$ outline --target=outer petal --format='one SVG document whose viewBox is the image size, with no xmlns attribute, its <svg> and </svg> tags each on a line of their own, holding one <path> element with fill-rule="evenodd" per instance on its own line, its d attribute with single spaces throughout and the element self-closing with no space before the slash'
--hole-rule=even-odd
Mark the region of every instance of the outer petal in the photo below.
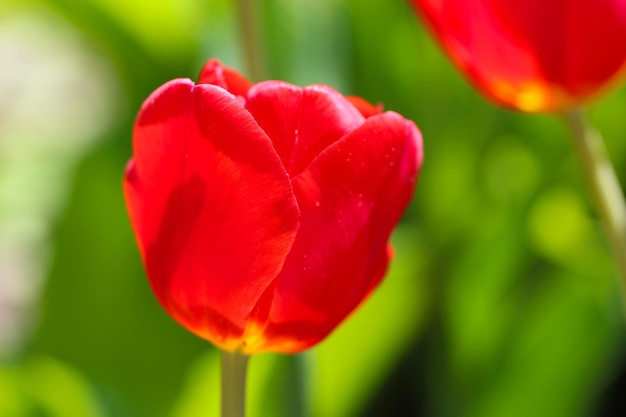
<svg viewBox="0 0 626 417">
<path fill-rule="evenodd" d="M 298 209 L 289 180 L 269 139 L 235 97 L 222 89 L 211 85 L 194 86 L 189 80 L 175 80 L 164 85 L 149 98 L 141 109 L 134 131 L 134 159 L 130 164 L 123 184 L 131 218 L 153 290 L 166 310 L 191 331 L 228 350 L 238 346 L 249 315 L 282 266 L 294 239 L 298 225 Z"/>
<path fill-rule="evenodd" d="M 258 346 L 251 349 L 290 352 L 302 350 L 321 340 L 360 303 L 377 284 L 385 272 L 389 258 L 388 241 L 392 229 L 399 220 L 411 198 L 422 157 L 421 135 L 414 124 L 393 113 L 389 112 L 368 119 L 362 126 L 328 148 L 302 173 L 292 181 L 301 211 L 301 225 L 293 247 L 275 284 L 274 297 L 267 325 Z"/>
<path fill-rule="evenodd" d="M 472 1 L 454 0 L 412 0 L 412 3 L 423 16 L 442 45 L 452 59 L 475 86 L 489 98 L 503 105 L 532 110 L 546 106 L 549 99 L 546 95 L 548 87 L 544 83 L 532 53 L 523 45 L 511 38 L 506 27 L 503 26 L 485 0 Z"/>
<path fill-rule="evenodd" d="M 532 50 L 540 66 L 542 74 L 549 83 L 560 86 L 572 97 L 585 97 L 612 78 L 624 66 L 626 59 L 626 2 L 622 0 L 598 0 L 591 2 L 587 0 L 566 0 L 513 2 L 504 0 L 491 0 L 492 6 L 503 26 L 510 28 L 511 33 Z"/>
<path fill-rule="evenodd" d="M 238 72 L 232 68 L 222 65 L 220 61 L 216 59 L 210 59 L 205 64 L 200 74 L 198 84 L 212 84 L 221 87 L 235 95 L 241 96 L 245 96 L 253 84 Z"/>
<path fill-rule="evenodd" d="M 363 123 L 364 118 L 354 106 L 338 92 L 327 86 L 316 85 L 302 88 L 278 81 L 269 81 L 255 85 L 247 94 L 246 107 L 271 139 L 287 170 L 291 177 L 298 175 L 326 148 Z"/>
<path fill-rule="evenodd" d="M 560 110 L 584 101 L 604 88 L 624 71 L 626 59 L 626 8 L 622 0 L 603 0 L 592 2 L 585 0 L 556 0 L 548 2 L 541 0 L 516 1 L 504 0 L 410 0 L 417 11 L 421 13 L 453 60 L 477 87 L 489 98 L 503 105 L 527 111 Z"/>
</svg>

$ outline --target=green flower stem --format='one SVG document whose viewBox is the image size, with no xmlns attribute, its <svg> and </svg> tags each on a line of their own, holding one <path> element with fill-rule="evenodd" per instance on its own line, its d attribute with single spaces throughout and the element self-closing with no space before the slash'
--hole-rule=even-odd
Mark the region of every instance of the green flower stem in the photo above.
<svg viewBox="0 0 626 417">
<path fill-rule="evenodd" d="M 606 230 L 621 280 L 622 298 L 623 304 L 626 309 L 626 206 L 622 190 L 612 165 L 609 159 L 600 134 L 589 127 L 585 119 L 583 110 L 579 108 L 565 113 L 565 118 L 571 131 L 574 146 L 583 167 L 585 175 L 592 190 L 597 210 Z"/>
<path fill-rule="evenodd" d="M 258 82 L 264 79 L 264 64 L 261 38 L 256 17 L 259 15 L 254 7 L 259 7 L 258 1 L 252 0 L 237 0 L 237 9 L 239 24 L 239 30 L 243 52 L 247 67 L 248 75 L 253 82 Z"/>
<path fill-rule="evenodd" d="M 221 417 L 245 417 L 245 391 L 247 366 L 249 357 L 239 352 L 231 352 L 222 350 L 221 355 Z"/>
</svg>

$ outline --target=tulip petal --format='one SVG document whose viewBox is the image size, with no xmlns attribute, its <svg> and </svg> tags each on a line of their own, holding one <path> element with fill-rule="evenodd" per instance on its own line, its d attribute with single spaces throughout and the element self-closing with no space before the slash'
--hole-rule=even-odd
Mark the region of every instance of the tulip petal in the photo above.
<svg viewBox="0 0 626 417">
<path fill-rule="evenodd" d="M 562 85 L 568 94 L 575 96 L 586 96 L 598 85 L 613 77 L 626 63 L 626 3 L 622 0 L 608 0 L 593 2 L 586 0 L 565 0 L 512 2 L 507 0 L 491 0 L 491 6 L 504 27 L 508 28 L 512 36 L 534 53 L 540 65 L 543 77 L 553 85 Z"/>
<path fill-rule="evenodd" d="M 183 171 L 185 141 L 179 139 L 180 131 L 186 129 L 191 102 L 191 96 L 194 85 L 192 81 L 187 79 L 177 79 L 167 83 L 155 91 L 142 105 L 133 134 L 133 158 L 128 165 L 125 177 L 124 188 L 134 229 L 139 239 L 138 244 L 143 257 L 145 258 L 146 242 L 152 242 L 156 237 L 156 230 L 170 194 L 180 180 Z M 147 180 L 158 175 L 158 181 Z"/>
<path fill-rule="evenodd" d="M 383 106 L 381 102 L 375 106 L 370 103 L 364 99 L 360 97 L 354 96 L 347 96 L 346 99 L 366 118 L 370 117 L 377 114 L 381 114 L 383 111 Z"/>
<path fill-rule="evenodd" d="M 198 84 L 212 84 L 221 87 L 235 95 L 241 96 L 245 96 L 253 84 L 243 76 L 233 69 L 222 65 L 220 61 L 216 59 L 210 59 L 205 64 L 201 71 Z"/>
<path fill-rule="evenodd" d="M 134 132 L 134 159 L 130 164 L 125 178 L 124 187 L 130 213 L 152 287 L 165 309 L 190 330 L 224 348 L 235 349 L 246 324 L 246 319 L 282 267 L 296 234 L 299 212 L 289 179 L 269 139 L 235 97 L 221 88 L 207 84 L 196 86 L 188 80 L 175 80 L 164 85 L 149 98 L 141 109 Z"/>
<path fill-rule="evenodd" d="M 509 30 L 501 24 L 494 15 L 493 10 L 488 7 L 484 1 L 469 2 L 459 1 L 412 0 L 414 6 L 423 13 L 442 45 L 449 53 L 451 57 L 473 84 L 491 98 L 502 104 L 531 109 L 547 105 L 549 98 L 544 95 L 545 85 L 539 85 L 537 81 L 542 82 L 540 71 L 531 53 L 520 43 L 512 40 L 507 34 Z M 469 20 L 466 16 L 473 16 Z"/>
<path fill-rule="evenodd" d="M 554 111 L 566 109 L 590 98 L 626 72 L 626 8 L 623 0 L 603 0 L 592 2 L 585 0 L 553 0 L 548 2 L 541 0 L 512 1 L 508 0 L 410 0 L 413 7 L 423 16 L 442 45 L 471 82 L 487 97 L 500 104 L 525 111 Z"/>
<path fill-rule="evenodd" d="M 273 144 L 290 176 L 294 177 L 304 170 L 323 150 L 363 123 L 364 118 L 356 108 L 344 97 L 330 87 L 318 85 L 301 88 L 280 81 L 267 81 L 256 85 L 250 89 L 246 98 L 246 107 L 272 140 Z"/>
<path fill-rule="evenodd" d="M 395 113 L 388 112 L 370 118 L 360 127 L 325 150 L 308 168 L 293 180 L 294 191 L 301 211 L 301 225 L 293 247 L 275 284 L 274 298 L 267 325 L 264 330 L 265 344 L 261 349 L 283 352 L 294 352 L 304 349 L 321 340 L 363 300 L 382 278 L 389 260 L 388 241 L 391 232 L 411 198 L 422 157 L 421 136 L 416 126 Z"/>
</svg>

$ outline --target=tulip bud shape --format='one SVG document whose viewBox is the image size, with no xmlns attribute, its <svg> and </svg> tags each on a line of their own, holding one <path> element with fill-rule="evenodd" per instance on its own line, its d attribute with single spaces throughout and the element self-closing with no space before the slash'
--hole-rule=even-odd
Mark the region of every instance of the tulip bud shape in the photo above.
<svg viewBox="0 0 626 417">
<path fill-rule="evenodd" d="M 626 0 L 410 0 L 411 5 L 423 18 L 443 48 L 474 86 L 486 97 L 497 104 L 523 111 L 562 111 L 581 104 L 613 84 L 626 73 Z"/>
<path fill-rule="evenodd" d="M 196 85 L 189 79 L 175 79 L 158 88 L 142 105 L 133 131 L 133 155 L 124 176 L 124 191 L 130 217 L 151 287 L 164 309 L 184 327 L 221 348 L 248 354 L 266 351 L 289 353 L 301 351 L 322 340 L 369 295 L 384 275 L 390 259 L 389 237 L 410 201 L 422 160 L 422 137 L 414 123 L 393 112 L 384 112 L 359 100 L 358 106 L 328 86 L 316 85 L 301 88 L 278 80 L 253 84 L 233 70 L 212 59 L 206 64 Z"/>
</svg>

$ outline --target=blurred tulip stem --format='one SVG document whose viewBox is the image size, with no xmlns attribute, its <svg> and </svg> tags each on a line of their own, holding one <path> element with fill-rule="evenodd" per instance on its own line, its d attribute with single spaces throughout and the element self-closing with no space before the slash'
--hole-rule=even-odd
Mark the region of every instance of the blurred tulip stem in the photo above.
<svg viewBox="0 0 626 417">
<path fill-rule="evenodd" d="M 259 14 L 255 8 L 260 6 L 258 1 L 250 0 L 237 0 L 237 9 L 242 49 L 246 63 L 248 75 L 253 82 L 258 82 L 264 80 L 264 56 L 262 48 L 262 41 L 257 18 Z"/>
<path fill-rule="evenodd" d="M 621 299 L 626 309 L 626 207 L 622 190 L 610 160 L 607 154 L 601 135 L 590 127 L 586 121 L 583 109 L 578 108 L 569 111 L 564 114 L 566 120 L 571 131 L 575 148 L 594 196 L 596 207 L 606 230 L 615 259 L 621 280 L 622 293 L 625 298 Z"/>
<path fill-rule="evenodd" d="M 240 352 L 231 352 L 223 350 L 221 352 L 221 417 L 245 417 L 245 393 L 247 366 L 249 357 Z"/>
</svg>

